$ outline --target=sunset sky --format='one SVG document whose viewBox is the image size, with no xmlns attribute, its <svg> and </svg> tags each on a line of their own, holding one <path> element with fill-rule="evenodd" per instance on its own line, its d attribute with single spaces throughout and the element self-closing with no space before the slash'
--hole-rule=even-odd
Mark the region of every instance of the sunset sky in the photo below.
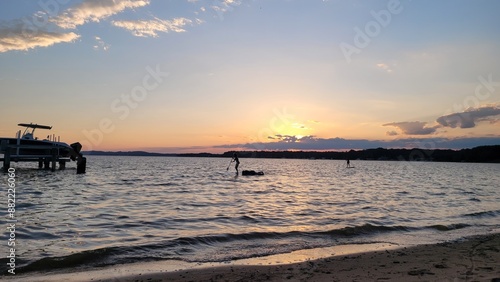
<svg viewBox="0 0 500 282">
<path fill-rule="evenodd" d="M 257 0 L 80 0 L 2 0 L 0 4 L 0 137 L 13 137 L 19 128 L 16 124 L 30 122 L 54 126 L 51 131 L 37 131 L 39 137 L 56 133 L 65 142 L 81 142 L 86 150 L 144 150 L 154 152 L 220 152 L 232 150 L 342 150 L 387 147 L 461 148 L 500 143 L 500 1 L 420 1 Z"/>
</svg>

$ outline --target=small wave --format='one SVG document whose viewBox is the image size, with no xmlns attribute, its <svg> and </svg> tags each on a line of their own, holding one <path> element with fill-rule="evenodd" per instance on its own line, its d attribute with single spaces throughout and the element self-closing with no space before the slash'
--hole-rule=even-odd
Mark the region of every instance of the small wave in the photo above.
<svg viewBox="0 0 500 282">
<path fill-rule="evenodd" d="M 347 227 L 324 232 L 324 234 L 334 235 L 351 236 L 366 235 L 384 232 L 399 231 L 408 231 L 413 228 L 402 226 L 385 226 L 381 225 L 363 224 L 365 225 L 351 227 Z"/>
<path fill-rule="evenodd" d="M 493 217 L 500 216 L 500 210 L 493 210 L 491 211 L 486 211 L 471 213 L 462 215 L 462 216 L 467 217 Z"/>
<path fill-rule="evenodd" d="M 16 205 L 17 210 L 18 209 L 25 209 L 36 206 L 36 204 L 28 202 L 27 203 L 23 202 L 22 202 Z"/>
<path fill-rule="evenodd" d="M 433 196 L 446 196 L 447 194 L 443 192 L 427 192 L 428 195 Z"/>
<path fill-rule="evenodd" d="M 369 236 L 394 232 L 409 232 L 427 229 L 433 229 L 439 231 L 448 231 L 469 227 L 465 224 L 437 225 L 421 227 L 375 225 L 370 223 L 361 225 L 339 228 L 326 231 L 300 231 L 278 232 L 252 232 L 237 234 L 232 233 L 186 237 L 180 237 L 175 239 L 161 241 L 149 244 L 121 246 L 117 246 L 85 251 L 61 257 L 47 257 L 29 262 L 24 262 L 18 270 L 23 273 L 27 272 L 79 267 L 95 267 L 111 265 L 121 263 L 131 263 L 141 261 L 181 259 L 192 262 L 220 262 L 229 260 L 260 256 L 270 254 L 291 252 L 295 250 L 339 244 L 356 241 L 360 238 L 368 238 Z M 249 221 L 254 219 L 250 217 L 240 217 L 240 220 Z M 5 259 L 0 259 L 1 264 Z"/>
<path fill-rule="evenodd" d="M 122 182 L 130 183 L 135 182 L 143 182 L 144 180 L 140 178 L 133 178 L 129 179 L 121 179 Z"/>
<path fill-rule="evenodd" d="M 259 223 L 259 220 L 255 219 L 254 217 L 250 217 L 250 216 L 245 215 L 238 218 L 241 219 L 243 221 L 253 223 Z"/>
<path fill-rule="evenodd" d="M 17 268 L 16 272 L 21 273 L 36 271 L 47 271 L 56 269 L 60 269 L 78 267 L 85 265 L 100 266 L 104 266 L 109 264 L 104 260 L 111 257 L 116 253 L 117 248 L 113 247 L 114 248 L 107 248 L 80 252 L 78 253 L 60 257 L 49 257 L 43 258 L 28 264 L 23 265 Z M 0 263 L 4 260 L 2 259 Z"/>
<path fill-rule="evenodd" d="M 459 224 L 441 225 L 435 225 L 429 226 L 430 229 L 434 229 L 440 231 L 448 231 L 460 229 L 468 227 L 470 227 L 470 225 L 466 224 L 459 223 Z"/>
<path fill-rule="evenodd" d="M 26 240 L 27 239 L 34 239 L 38 240 L 45 239 L 59 239 L 60 237 L 50 233 L 44 232 L 28 231 L 24 231 L 23 229 L 23 231 L 18 233 L 19 238 L 22 239 Z"/>
<path fill-rule="evenodd" d="M 181 186 L 180 184 L 172 182 L 168 182 L 164 183 L 157 183 L 149 184 L 149 186 L 154 186 L 152 187 L 157 186 Z"/>
</svg>

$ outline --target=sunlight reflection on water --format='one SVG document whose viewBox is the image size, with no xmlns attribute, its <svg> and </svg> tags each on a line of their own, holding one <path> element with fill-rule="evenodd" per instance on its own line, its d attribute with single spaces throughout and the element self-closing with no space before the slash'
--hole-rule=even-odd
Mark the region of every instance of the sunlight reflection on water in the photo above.
<svg viewBox="0 0 500 282">
<path fill-rule="evenodd" d="M 227 172 L 228 159 L 218 158 L 130 157 L 88 156 L 87 174 L 77 175 L 70 165 L 66 171 L 47 172 L 29 168 L 29 164 L 19 164 L 18 181 L 19 256 L 29 261 L 45 257 L 64 256 L 82 251 L 116 247 L 121 256 L 132 255 L 147 246 L 149 254 L 162 258 L 177 257 L 203 260 L 203 256 L 217 260 L 240 256 L 239 251 L 252 255 L 252 245 L 268 241 L 276 246 L 276 252 L 282 252 L 290 245 L 296 249 L 338 244 L 342 236 L 358 236 L 350 241 L 361 241 L 389 228 L 400 227 L 399 231 L 420 232 L 429 228 L 457 228 L 460 232 L 477 227 L 483 231 L 498 228 L 500 193 L 498 189 L 500 164 L 435 163 L 364 161 L 353 161 L 354 169 L 346 169 L 344 161 L 326 160 L 242 159 L 240 168 L 266 172 L 264 176 L 235 176 L 233 166 Z M 352 233 L 328 233 L 349 227 L 354 228 Z M 227 244 L 224 251 L 217 249 L 220 244 Z"/>
</svg>

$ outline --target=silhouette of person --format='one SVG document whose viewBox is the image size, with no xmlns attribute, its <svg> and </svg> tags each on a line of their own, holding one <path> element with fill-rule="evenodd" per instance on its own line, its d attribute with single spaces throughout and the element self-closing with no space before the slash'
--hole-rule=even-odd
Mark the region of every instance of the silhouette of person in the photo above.
<svg viewBox="0 0 500 282">
<path fill-rule="evenodd" d="M 235 163 L 236 174 L 238 174 L 238 167 L 240 163 L 238 157 L 236 153 L 234 153 L 233 156 L 231 163 L 232 162 L 234 161 Z"/>
<path fill-rule="evenodd" d="M 350 164 L 350 160 L 348 158 L 347 160 L 347 167 L 351 167 Z"/>
</svg>

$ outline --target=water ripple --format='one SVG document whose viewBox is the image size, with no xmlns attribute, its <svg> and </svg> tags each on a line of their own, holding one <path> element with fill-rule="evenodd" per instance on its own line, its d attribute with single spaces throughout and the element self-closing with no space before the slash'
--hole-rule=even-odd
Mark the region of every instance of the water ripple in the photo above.
<svg viewBox="0 0 500 282">
<path fill-rule="evenodd" d="M 20 267 L 28 270 L 79 265 L 101 265 L 145 259 L 181 259 L 191 261 L 219 261 L 288 251 L 296 249 L 373 240 L 376 236 L 409 232 L 431 232 L 448 236 L 453 232 L 465 233 L 476 228 L 498 229 L 500 214 L 497 204 L 500 200 L 498 164 L 468 164 L 356 161 L 356 169 L 345 169 L 345 162 L 325 160 L 296 160 L 242 159 L 241 169 L 263 170 L 266 175 L 249 177 L 235 176 L 234 171 L 226 171 L 228 159 L 206 158 L 161 158 L 131 157 L 105 157 L 89 156 L 87 174 L 77 176 L 73 170 L 50 172 L 19 166 L 16 208 L 20 227 L 17 235 L 23 239 L 23 248 L 19 249 Z M 0 219 L 0 224 L 7 225 L 6 219 Z"/>
</svg>

